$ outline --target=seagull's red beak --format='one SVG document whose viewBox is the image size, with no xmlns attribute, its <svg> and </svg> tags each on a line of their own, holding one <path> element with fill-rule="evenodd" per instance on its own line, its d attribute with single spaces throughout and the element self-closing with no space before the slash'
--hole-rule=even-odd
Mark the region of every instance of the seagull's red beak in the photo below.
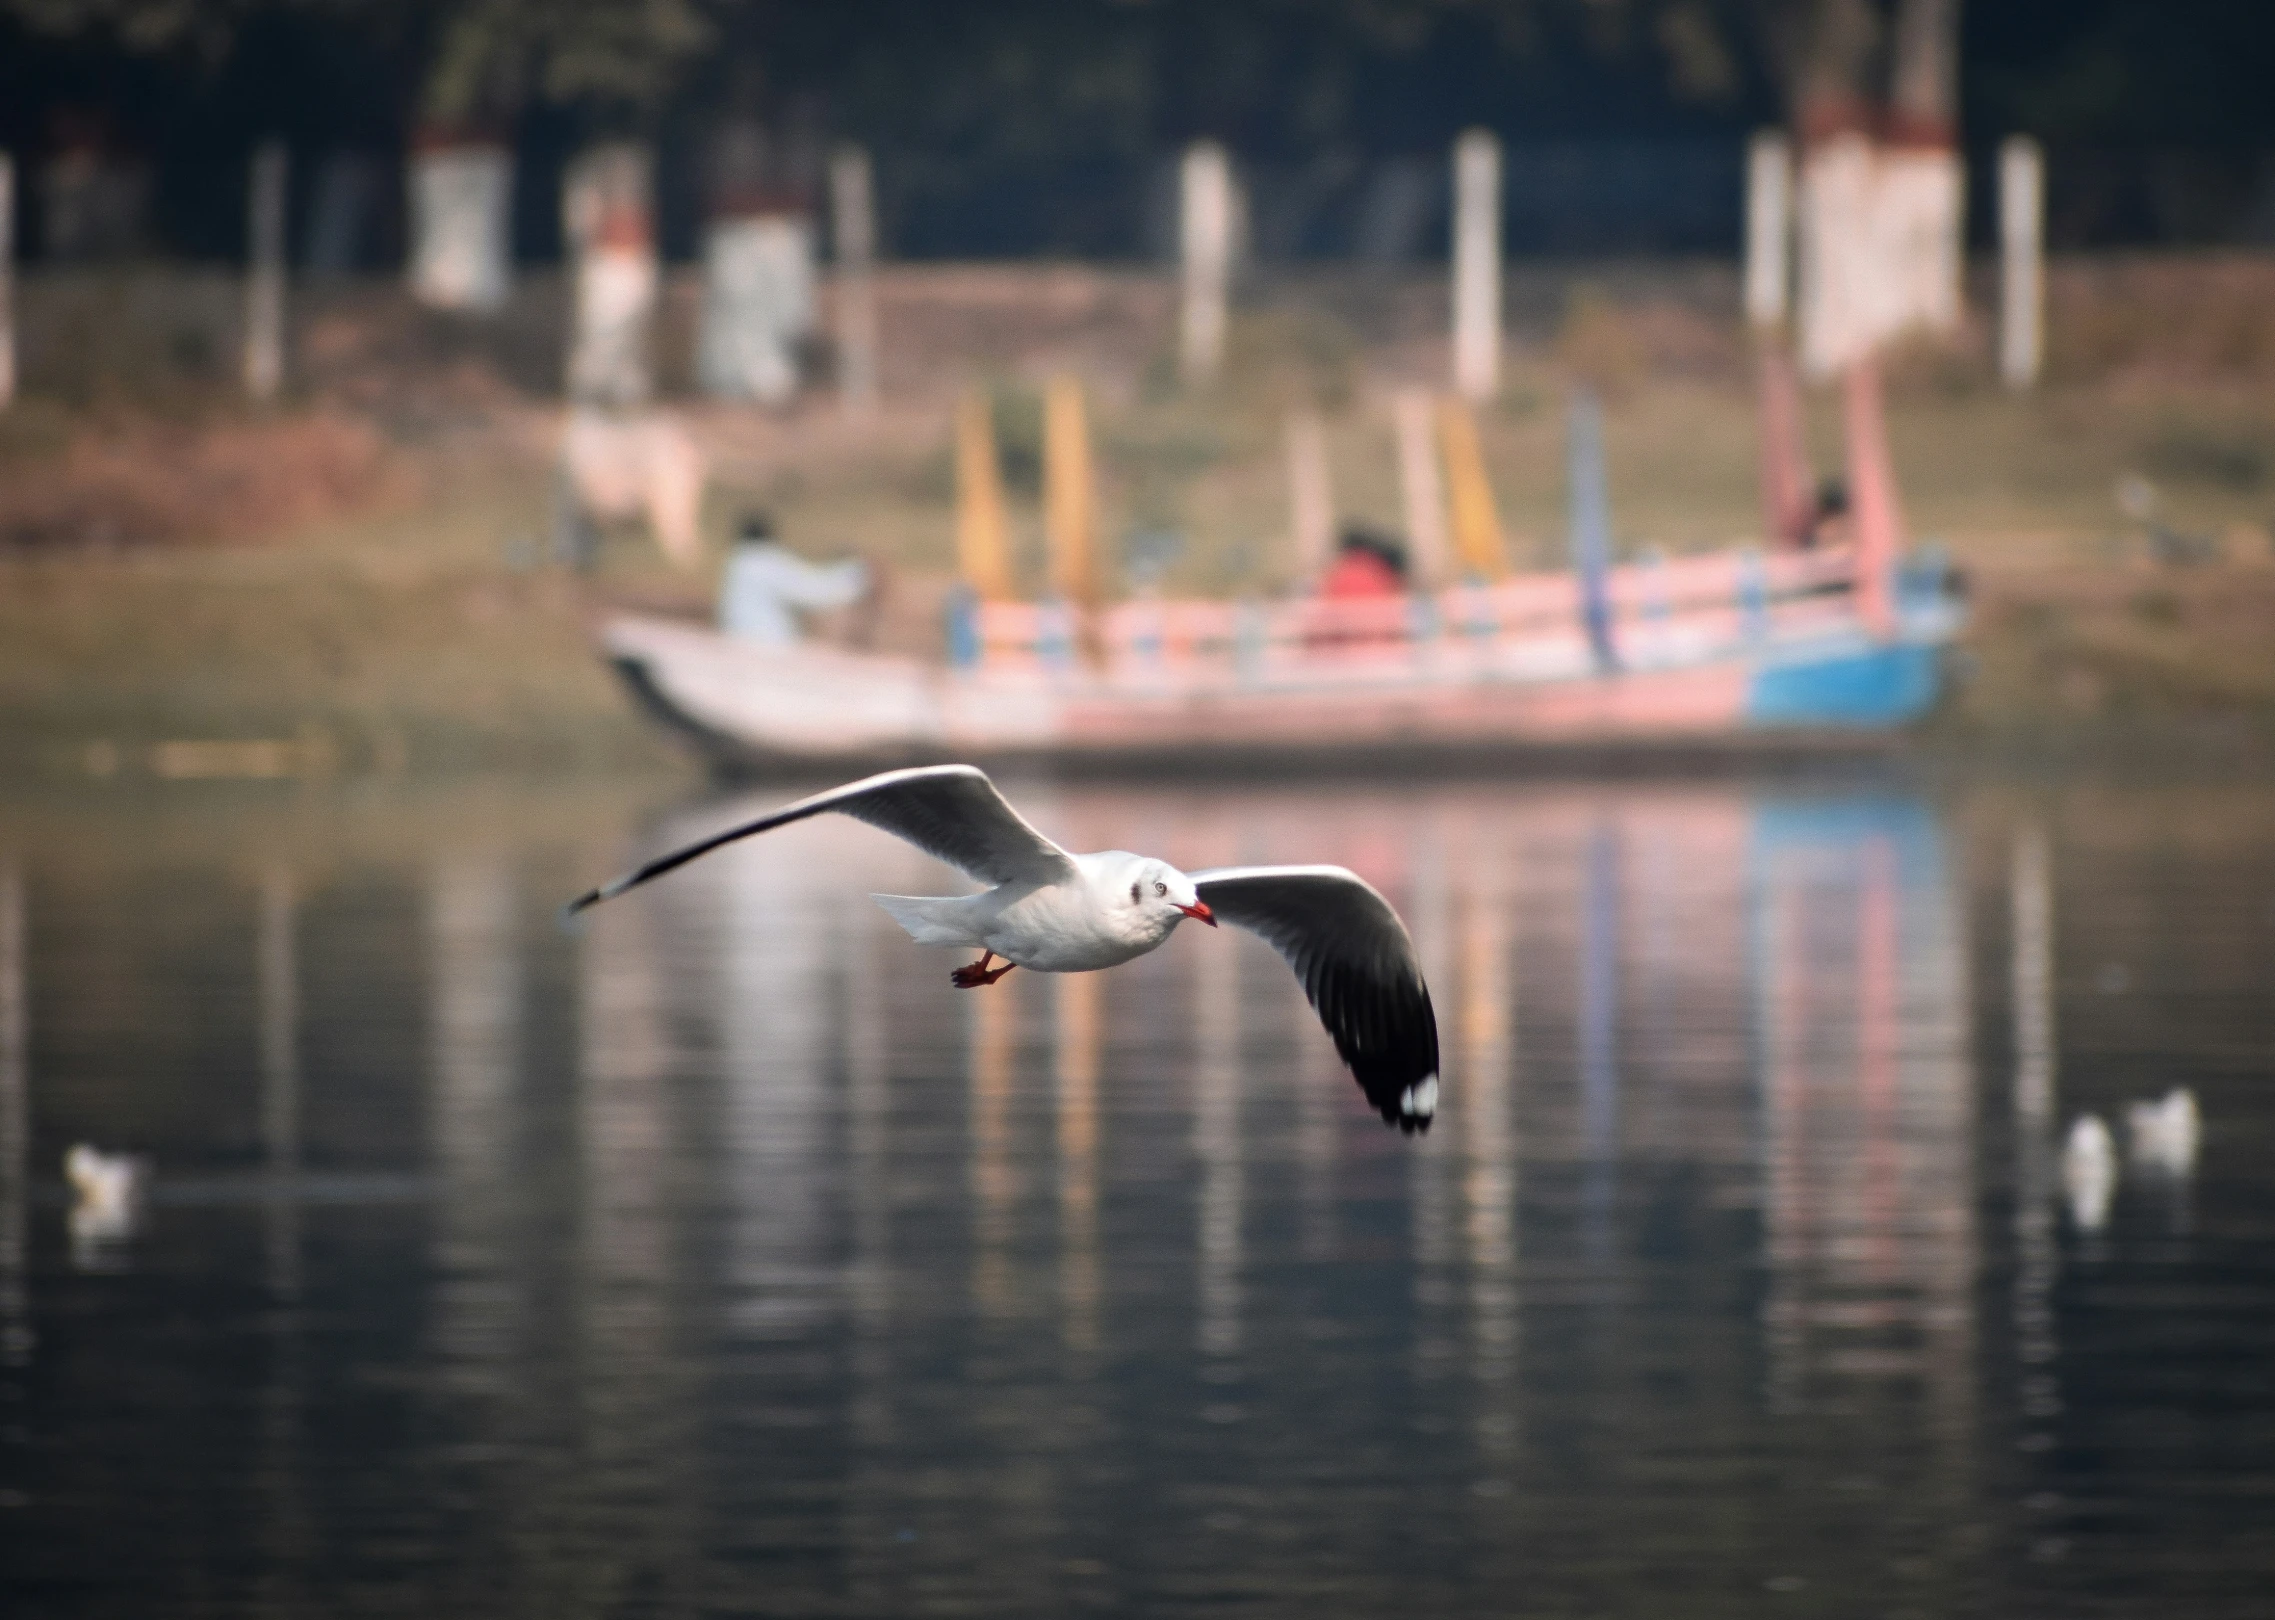
<svg viewBox="0 0 2275 1620">
<path fill-rule="evenodd" d="M 1197 901 L 1189 906 L 1180 904 L 1177 908 L 1186 916 L 1214 927 L 1218 925 L 1213 913 L 1206 903 Z"/>
</svg>

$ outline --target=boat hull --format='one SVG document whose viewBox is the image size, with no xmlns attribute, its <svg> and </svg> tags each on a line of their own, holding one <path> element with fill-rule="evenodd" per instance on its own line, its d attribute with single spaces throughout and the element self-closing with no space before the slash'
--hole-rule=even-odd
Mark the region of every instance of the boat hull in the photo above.
<svg viewBox="0 0 2275 1620">
<path fill-rule="evenodd" d="M 1300 677 L 1249 681 L 1178 679 L 1173 670 L 1106 681 L 1077 670 L 957 670 L 906 659 L 811 646 L 755 647 L 686 623 L 623 617 L 605 627 L 607 654 L 642 704 L 719 768 L 742 773 L 942 759 L 1047 759 L 1066 763 L 1162 761 L 1214 766 L 1376 758 L 1514 757 L 1530 753 L 1781 753 L 1879 749 L 1936 699 L 1941 649 L 1933 639 L 1879 641 L 1853 629 L 1836 629 L 1802 641 L 1664 667 L 1513 678 L 1446 659 L 1321 665 Z"/>
</svg>

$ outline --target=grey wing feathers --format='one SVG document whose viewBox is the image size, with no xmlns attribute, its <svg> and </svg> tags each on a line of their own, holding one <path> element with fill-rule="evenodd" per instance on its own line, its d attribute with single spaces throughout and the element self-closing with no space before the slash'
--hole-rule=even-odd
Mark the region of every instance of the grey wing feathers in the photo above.
<svg viewBox="0 0 2275 1620">
<path fill-rule="evenodd" d="M 570 915 L 674 869 L 724 844 L 827 812 L 843 813 L 893 834 L 978 881 L 995 884 L 1016 880 L 1055 881 L 1072 871 L 1071 857 L 1018 816 L 982 771 L 966 764 L 890 771 L 817 794 L 656 859 L 572 901 L 566 909 Z"/>
<path fill-rule="evenodd" d="M 1355 874 L 1337 866 L 1227 868 L 1192 874 L 1200 897 L 1220 919 L 1260 935 L 1289 963 L 1343 1060 L 1383 1119 L 1409 1133 L 1427 1129 L 1435 1110 L 1439 1056 L 1434 1010 L 1411 939 L 1390 903 Z"/>
</svg>

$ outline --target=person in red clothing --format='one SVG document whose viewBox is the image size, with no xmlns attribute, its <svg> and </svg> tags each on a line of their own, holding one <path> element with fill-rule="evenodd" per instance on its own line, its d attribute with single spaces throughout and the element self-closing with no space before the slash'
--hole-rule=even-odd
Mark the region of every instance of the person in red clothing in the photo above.
<svg viewBox="0 0 2275 1620">
<path fill-rule="evenodd" d="M 1319 580 L 1315 597 L 1322 602 L 1348 603 L 1390 601 L 1403 597 L 1408 588 L 1406 555 L 1403 546 L 1392 537 L 1355 525 L 1343 531 L 1335 560 Z M 1372 610 L 1354 615 L 1323 609 L 1305 641 L 1317 649 L 1401 639 L 1406 632 L 1402 614 L 1389 608 L 1394 622 L 1377 622 L 1381 616 Z"/>
<path fill-rule="evenodd" d="M 1336 559 L 1321 579 L 1317 594 L 1330 599 L 1371 598 L 1402 595 L 1407 587 L 1407 562 L 1404 549 L 1395 539 L 1370 529 L 1354 526 L 1343 530 Z"/>
</svg>

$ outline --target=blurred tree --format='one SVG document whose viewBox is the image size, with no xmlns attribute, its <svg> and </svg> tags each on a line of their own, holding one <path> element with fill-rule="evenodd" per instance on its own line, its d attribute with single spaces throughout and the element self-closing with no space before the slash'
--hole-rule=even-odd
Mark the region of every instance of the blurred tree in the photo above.
<svg viewBox="0 0 2275 1620">
<path fill-rule="evenodd" d="M 1199 135 L 1225 140 L 1281 196 L 1347 194 L 1387 159 L 1433 173 L 1460 128 L 1484 124 L 1516 145 L 1573 141 L 1731 141 L 1752 124 L 1797 117 L 1804 101 L 1879 100 L 1902 53 L 1897 0 L 828 0 L 0 0 L 0 142 L 30 153 L 52 144 L 58 110 L 98 112 L 125 146 L 154 156 L 167 239 L 189 245 L 196 220 L 229 204 L 247 141 L 277 130 L 299 143 L 380 149 L 428 126 L 509 135 L 536 176 L 597 133 L 642 131 L 660 143 L 666 198 L 725 113 L 861 140 L 874 150 L 887 227 L 906 247 L 930 253 L 1133 252 L 1166 154 Z M 2231 189 L 2260 184 L 2261 152 L 2275 146 L 2275 101 L 2258 84 L 2275 52 L 2275 5 L 2214 0 L 2001 0 L 1963 8 L 1962 124 L 1980 139 L 2025 129 L 2057 143 L 2187 147 L 2174 162 L 2232 169 Z M 756 69 L 763 108 L 734 92 Z M 2163 225 L 2111 226 L 2153 238 Z M 541 230 L 522 251 L 549 252 Z"/>
<path fill-rule="evenodd" d="M 32 32 L 56 37 L 99 38 L 131 51 L 150 53 L 182 50 L 214 63 L 227 55 L 247 17 L 279 0 L 0 0 L 0 9 Z"/>
<path fill-rule="evenodd" d="M 715 22 L 695 0 L 443 0 L 431 6 L 430 43 L 417 107 L 421 123 L 447 126 L 506 122 L 530 100 L 583 106 L 605 125 L 637 124 L 657 117 L 690 59 L 714 38 Z M 728 0 L 714 0 L 711 11 L 723 9 Z M 365 0 L 387 10 L 387 0 Z"/>
<path fill-rule="evenodd" d="M 209 67 L 223 63 L 256 26 L 282 18 L 348 26 L 391 44 L 414 42 L 424 70 L 405 98 L 422 123 L 504 122 L 533 100 L 585 107 L 605 122 L 652 116 L 674 90 L 681 69 L 714 35 L 713 13 L 733 8 L 737 0 L 0 0 L 0 17 L 14 19 L 31 35 L 105 45 L 136 54 L 180 56 Z"/>
</svg>

